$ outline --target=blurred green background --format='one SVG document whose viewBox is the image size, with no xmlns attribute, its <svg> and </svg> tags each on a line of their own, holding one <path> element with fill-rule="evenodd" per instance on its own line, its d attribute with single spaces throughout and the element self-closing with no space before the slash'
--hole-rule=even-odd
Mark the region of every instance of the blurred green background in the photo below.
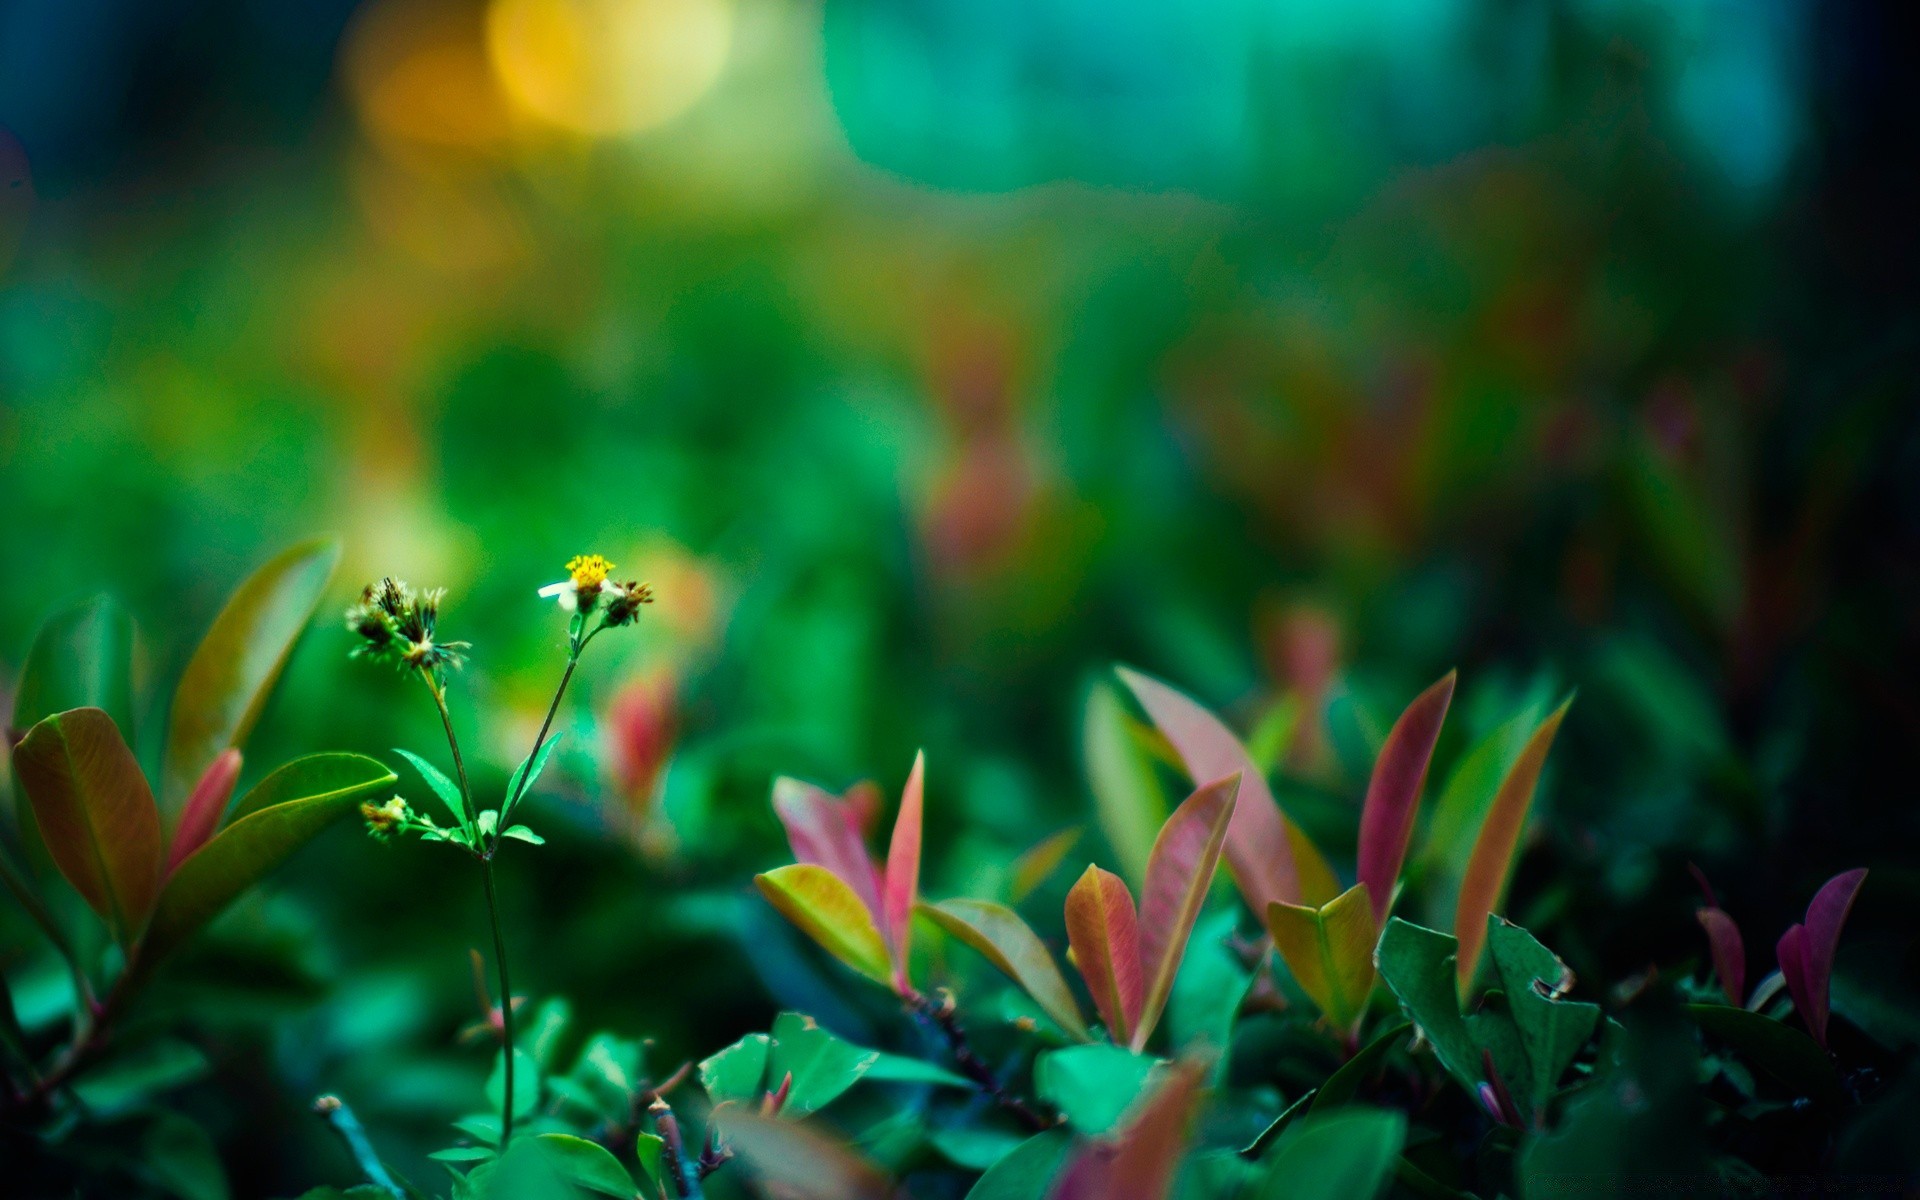
<svg viewBox="0 0 1920 1200">
<path fill-rule="evenodd" d="M 1917 820 L 1910 750 L 1920 738 L 1920 417 L 1915 394 L 1915 85 L 1898 49 L 1899 5 L 1791 0 L 1199 0 L 1185 5 L 1072 0 L 0 0 L 0 678 L 11 680 L 38 622 L 58 605 L 105 589 L 135 612 L 142 686 L 157 701 L 232 585 L 282 544 L 321 531 L 343 539 L 347 563 L 248 750 L 249 777 L 310 749 L 434 748 L 438 723 L 416 687 L 348 658 L 337 609 L 377 574 L 450 589 L 442 631 L 475 644 L 453 703 L 490 789 L 530 744 L 562 659 L 563 620 L 534 594 L 573 553 L 601 551 L 659 595 L 637 635 L 598 644 L 560 721 L 567 736 L 530 819 L 554 844 L 503 862 L 517 983 L 532 996 L 566 993 L 587 1020 L 655 1039 L 665 1068 L 803 1006 L 876 1045 L 896 1034 L 771 918 L 747 881 L 787 855 L 766 801 L 773 773 L 897 789 L 917 747 L 929 753 L 929 892 L 954 895 L 1062 826 L 1090 826 L 1074 859 L 1105 858 L 1079 756 L 1082 704 L 1113 661 L 1143 666 L 1249 725 L 1289 700 L 1307 714 L 1284 750 L 1288 785 L 1348 831 L 1380 733 L 1419 687 L 1456 665 L 1464 683 L 1439 761 L 1529 701 L 1578 687 L 1512 907 L 1595 987 L 1700 956 L 1687 861 L 1699 863 L 1752 930 L 1780 929 L 1835 870 L 1872 867 L 1841 975 L 1910 1033 Z M 184 1103 L 219 1133 L 240 1195 L 289 1193 L 347 1170 L 305 1103 L 321 1089 L 347 1094 L 409 1170 L 471 1102 L 486 1056 L 454 1039 L 478 1014 L 465 955 L 486 936 L 473 878 L 457 856 L 337 829 L 223 925 L 167 995 L 215 1065 Z M 0 912 L 0 966 L 53 982 L 23 920 Z"/>
</svg>

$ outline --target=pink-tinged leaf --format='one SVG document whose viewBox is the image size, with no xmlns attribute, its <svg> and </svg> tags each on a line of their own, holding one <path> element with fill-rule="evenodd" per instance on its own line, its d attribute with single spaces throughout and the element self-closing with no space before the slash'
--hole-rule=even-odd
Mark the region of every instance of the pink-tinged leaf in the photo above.
<svg viewBox="0 0 1920 1200">
<path fill-rule="evenodd" d="M 1776 952 L 1781 976 L 1793 1001 L 1794 1006 L 1816 1039 L 1824 1046 L 1824 1019 L 1820 1019 L 1816 1028 L 1816 1003 L 1811 986 L 1811 968 L 1809 962 L 1806 929 L 1802 924 L 1794 924 L 1786 930 L 1776 944 Z"/>
<path fill-rule="evenodd" d="M 149 785 L 111 718 L 99 708 L 78 708 L 39 721 L 12 750 L 14 772 L 29 801 L 47 851 L 60 872 L 107 924 L 122 946 L 131 942 L 144 926 L 159 895 L 163 847 L 159 812 Z"/>
<path fill-rule="evenodd" d="M 1573 699 L 1569 697 L 1535 729 L 1498 789 L 1483 822 L 1463 877 L 1455 913 L 1455 932 L 1459 946 L 1458 959 L 1459 985 L 1463 992 L 1471 983 L 1486 938 L 1488 919 L 1502 904 L 1521 836 L 1549 750 Z"/>
<path fill-rule="evenodd" d="M 725 1148 L 738 1156 L 771 1194 L 802 1200 L 907 1200 L 908 1194 L 891 1186 L 884 1174 L 840 1141 L 825 1135 L 814 1124 L 757 1115 L 729 1106 L 715 1113 L 715 1130 Z"/>
<path fill-rule="evenodd" d="M 1830 983 L 1839 937 L 1868 871 L 1863 867 L 1836 876 L 1824 885 L 1810 903 L 1799 942 L 1794 969 L 1789 969 L 1789 955 L 1781 953 L 1781 968 L 1795 1003 L 1815 1038 L 1824 1048 L 1827 1044 Z"/>
<path fill-rule="evenodd" d="M 880 876 L 865 846 L 862 833 L 861 814 L 853 802 L 833 796 L 819 787 L 783 776 L 773 782 L 773 806 L 786 831 L 796 860 L 824 867 L 848 884 L 871 912 L 877 925 L 880 919 Z"/>
<path fill-rule="evenodd" d="M 886 935 L 893 955 L 895 989 L 905 996 L 911 989 L 909 978 L 912 918 L 917 901 L 922 841 L 924 754 L 918 753 L 904 788 L 890 843 L 883 894 L 883 911 Z"/>
<path fill-rule="evenodd" d="M 1132 1033 L 1131 1048 L 1138 1054 L 1144 1047 L 1169 998 L 1181 960 L 1219 863 L 1240 785 L 1240 776 L 1230 776 L 1201 786 L 1179 806 L 1162 827 L 1149 857 L 1141 901 L 1139 926 L 1142 964 L 1147 975 L 1145 995 L 1139 1020 Z"/>
<path fill-rule="evenodd" d="M 774 907 L 833 956 L 866 977 L 882 985 L 891 986 L 891 964 L 885 943 L 875 924 L 872 913 L 846 882 L 821 865 L 807 863 L 785 866 L 756 877 L 755 883 Z"/>
<path fill-rule="evenodd" d="M 1049 1194 L 1050 1200 L 1164 1200 L 1170 1193 L 1176 1171 L 1187 1148 L 1189 1128 L 1198 1105 L 1206 1068 L 1202 1063 L 1187 1061 L 1174 1065 L 1163 1082 L 1139 1104 L 1128 1123 L 1113 1141 L 1094 1142 L 1078 1152 L 1068 1163 Z"/>
<path fill-rule="evenodd" d="M 955 899 L 936 905 L 922 905 L 920 911 L 948 933 L 977 952 L 1024 989 L 1063 1030 L 1076 1039 L 1087 1040 L 1088 1034 L 1083 1016 L 1054 959 L 1042 941 L 1016 913 L 1001 905 L 979 900 Z"/>
<path fill-rule="evenodd" d="M 1376 927 L 1385 924 L 1413 828 L 1420 795 L 1454 689 L 1457 674 L 1451 671 L 1413 700 L 1392 727 L 1376 760 L 1362 813 L 1358 843 L 1358 878 L 1369 890 Z"/>
<path fill-rule="evenodd" d="M 1745 985 L 1745 954 L 1743 938 L 1734 919 L 1718 907 L 1704 907 L 1696 911 L 1696 916 L 1708 938 L 1715 975 L 1730 1003 L 1737 1007 L 1743 1004 Z"/>
<path fill-rule="evenodd" d="M 1242 783 L 1224 848 L 1231 875 L 1251 909 L 1263 915 L 1270 902 L 1300 903 L 1303 895 L 1288 826 L 1265 778 L 1231 730 L 1203 706 L 1160 681 L 1125 668 L 1116 671 L 1153 722 L 1172 745 L 1195 783 L 1240 774 Z"/>
<path fill-rule="evenodd" d="M 1135 904 L 1122 879 L 1091 864 L 1066 898 L 1065 919 L 1073 958 L 1115 1043 L 1125 1044 L 1138 1022 L 1144 998 L 1144 981 Z"/>
<path fill-rule="evenodd" d="M 229 748 L 216 757 L 195 785 L 183 810 L 169 850 L 165 873 L 171 874 L 180 863 L 206 843 L 216 829 L 232 795 L 242 764 L 241 752 L 236 748 Z"/>
</svg>

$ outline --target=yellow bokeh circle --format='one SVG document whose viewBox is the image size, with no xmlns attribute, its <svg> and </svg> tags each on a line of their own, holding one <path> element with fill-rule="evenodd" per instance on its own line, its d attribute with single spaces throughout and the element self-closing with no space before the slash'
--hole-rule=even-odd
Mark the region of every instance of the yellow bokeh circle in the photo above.
<svg viewBox="0 0 1920 1200">
<path fill-rule="evenodd" d="M 487 48 L 500 84 L 512 102 L 529 115 L 554 126 L 593 137 L 632 134 L 656 127 L 683 113 L 713 86 L 724 69 L 734 36 L 736 12 L 733 0 L 493 0 L 487 14 Z"/>
</svg>

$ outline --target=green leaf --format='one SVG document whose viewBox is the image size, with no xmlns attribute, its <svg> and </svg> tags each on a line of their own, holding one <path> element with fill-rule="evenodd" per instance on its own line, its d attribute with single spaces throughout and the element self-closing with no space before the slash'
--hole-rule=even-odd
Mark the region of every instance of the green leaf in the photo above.
<svg viewBox="0 0 1920 1200">
<path fill-rule="evenodd" d="M 966 1089 L 976 1086 L 971 1081 L 949 1070 L 917 1058 L 880 1052 L 865 1073 L 865 1078 L 870 1081 L 925 1084 Z"/>
<path fill-rule="evenodd" d="M 1024 1144 L 1025 1137 L 995 1128 L 975 1128 L 964 1124 L 928 1130 L 926 1140 L 935 1150 L 949 1161 L 969 1171 L 987 1172 Z M 918 1121 L 920 1115 L 909 1110 L 901 1110 Z"/>
<path fill-rule="evenodd" d="M 481 1161 L 493 1158 L 497 1152 L 492 1146 L 471 1146 L 469 1147 L 451 1147 L 431 1152 L 428 1156 L 432 1160 L 446 1162 L 464 1162 Z"/>
<path fill-rule="evenodd" d="M 513 1114 L 516 1121 L 533 1111 L 539 1102 L 540 1076 L 538 1065 L 525 1051 L 516 1048 L 514 1053 Z M 503 1050 L 495 1054 L 494 1065 L 485 1088 L 486 1101 L 494 1112 L 504 1112 L 506 1093 L 505 1074 L 506 1058 Z"/>
<path fill-rule="evenodd" d="M 143 773 L 109 715 L 97 708 L 81 708 L 49 717 L 36 724 L 13 750 L 14 773 L 30 802 L 47 851 L 62 874 L 110 928 L 122 946 L 130 942 L 149 918 L 159 891 L 163 846 L 159 813 Z"/>
<path fill-rule="evenodd" d="M 769 1090 L 776 1088 L 789 1073 L 793 1081 L 781 1115 L 798 1118 L 819 1110 L 848 1090 L 870 1070 L 879 1056 L 878 1052 L 853 1045 L 822 1028 L 809 1016 L 785 1011 L 776 1017 L 772 1030 L 772 1042 L 766 1085 Z"/>
<path fill-rule="evenodd" d="M 1295 1121 L 1308 1112 L 1318 1094 L 1318 1089 L 1310 1089 L 1284 1108 L 1241 1153 L 1246 1158 L 1258 1159 L 1264 1156 L 1267 1151 Z"/>
<path fill-rule="evenodd" d="M 1688 1011 L 1700 1027 L 1795 1093 L 1826 1103 L 1836 1103 L 1843 1097 L 1842 1083 L 1831 1059 L 1810 1036 L 1796 1028 L 1756 1012 L 1720 1004 L 1697 1003 L 1688 1005 Z"/>
<path fill-rule="evenodd" d="M 987 901 L 956 899 L 933 905 L 922 905 L 920 911 L 947 932 L 977 952 L 1026 991 L 1061 1028 L 1076 1039 L 1086 1040 L 1088 1033 L 1082 1014 L 1050 951 L 1026 923 L 1012 909 Z"/>
<path fill-rule="evenodd" d="M 846 965 L 882 986 L 892 987 L 892 975 L 889 956 L 872 913 L 845 882 L 822 866 L 795 863 L 755 877 L 757 885 L 775 909 Z"/>
<path fill-rule="evenodd" d="M 502 838 L 518 840 L 535 845 L 545 845 L 545 839 L 531 831 L 526 825 L 516 824 L 502 831 L 500 835 Z"/>
<path fill-rule="evenodd" d="M 631 1200 L 635 1190 L 631 1177 L 611 1152 L 597 1143 L 566 1133 L 542 1133 L 533 1138 L 558 1178 L 590 1193 Z"/>
<path fill-rule="evenodd" d="M 90 707 L 104 710 L 122 730 L 131 729 L 133 703 L 131 681 L 132 621 L 114 601 L 102 595 L 53 614 L 37 631 L 21 669 L 13 702 L 11 729 L 16 737 L 47 717 L 73 709 Z"/>
<path fill-rule="evenodd" d="M 1544 704 L 1529 704 L 1482 737 L 1463 755 L 1448 777 L 1432 809 L 1432 818 L 1416 862 L 1435 892 L 1432 911 L 1451 914 L 1476 834 L 1503 780 L 1544 713 Z"/>
<path fill-rule="evenodd" d="M 665 1196 L 667 1183 L 663 1168 L 665 1141 L 659 1135 L 643 1131 L 636 1136 L 636 1159 L 650 1187 L 652 1195 Z"/>
<path fill-rule="evenodd" d="M 392 785 L 396 778 L 381 762 L 361 755 L 332 753 L 299 759 L 268 776 L 242 799 L 235 812 L 241 815 L 183 863 L 167 881 L 151 926 L 139 949 L 138 966 L 150 970 L 239 896 L 331 823 L 356 811 L 359 803 Z"/>
<path fill-rule="evenodd" d="M 163 792 L 170 813 L 183 801 L 202 771 L 221 751 L 245 741 L 298 636 L 312 614 L 341 554 L 337 542 L 315 539 L 292 546 L 262 566 L 233 593 L 192 656 L 178 684 L 171 708 Z"/>
<path fill-rule="evenodd" d="M 518 765 L 510 779 L 506 793 L 508 813 L 532 790 L 553 752 L 561 740 L 562 733 L 555 733 L 543 741 L 536 753 L 530 755 Z"/>
<path fill-rule="evenodd" d="M 1380 1194 L 1393 1170 L 1406 1136 L 1406 1117 L 1398 1111 L 1351 1108 L 1304 1117 L 1278 1146 L 1253 1200 L 1368 1200 Z"/>
<path fill-rule="evenodd" d="M 161 1038 L 121 1053 L 96 1070 L 85 1075 L 74 1085 L 74 1093 L 97 1115 L 109 1115 L 148 1104 L 171 1091 L 205 1077 L 210 1066 L 204 1054 L 189 1044 L 173 1038 Z"/>
<path fill-rule="evenodd" d="M 1376 1073 L 1387 1054 L 1412 1028 L 1408 1022 L 1395 1022 L 1339 1067 L 1316 1092 L 1310 1111 L 1318 1112 L 1351 1103 L 1367 1080 Z"/>
<path fill-rule="evenodd" d="M 466 824 L 465 807 L 458 785 L 431 763 L 415 753 L 402 748 L 395 748 L 395 752 L 407 760 L 448 810 L 455 824 L 463 828 Z"/>
<path fill-rule="evenodd" d="M 1048 1130 L 1026 1140 L 986 1171 L 967 1194 L 965 1200 L 1044 1200 L 1054 1179 L 1058 1175 L 1072 1141 L 1064 1131 Z"/>
<path fill-rule="evenodd" d="M 1151 758 L 1142 748 L 1136 727 L 1113 687 L 1098 681 L 1088 692 L 1083 723 L 1082 745 L 1089 784 L 1095 800 L 1100 827 L 1115 852 L 1126 875 L 1137 886 L 1143 882 L 1152 845 L 1171 807 L 1155 775 Z"/>
<path fill-rule="evenodd" d="M 1035 1090 L 1041 1098 L 1060 1110 L 1075 1127 L 1085 1134 L 1098 1136 L 1112 1131 L 1145 1088 L 1149 1076 L 1160 1063 L 1154 1058 L 1133 1054 L 1123 1048 L 1102 1044 L 1067 1047 L 1039 1056 L 1034 1069 Z"/>
<path fill-rule="evenodd" d="M 1363 1012 L 1374 981 L 1373 953 L 1377 932 L 1367 885 L 1358 884 L 1319 909 L 1274 902 L 1268 906 L 1267 921 L 1276 949 L 1301 988 L 1313 1000 L 1335 1030 L 1343 1034 L 1353 1030 Z"/>
<path fill-rule="evenodd" d="M 1442 1065 L 1471 1091 L 1481 1080 L 1480 1052 L 1460 1012 L 1457 985 L 1457 939 L 1395 917 L 1390 918 L 1376 948 L 1375 961 L 1381 978 L 1399 1001 L 1405 1016 L 1421 1029 Z"/>
<path fill-rule="evenodd" d="M 208 1132 L 196 1122 L 174 1113 L 160 1112 L 147 1124 L 139 1143 L 140 1170 L 168 1193 L 182 1200 L 227 1200 L 230 1193 L 218 1150 Z"/>
<path fill-rule="evenodd" d="M 1559 999 L 1571 986 L 1574 978 L 1563 962 L 1522 928 L 1498 917 L 1489 917 L 1489 948 L 1523 1051 L 1529 1077 L 1526 1083 L 1537 1111 L 1552 1097 L 1562 1076 L 1592 1036 L 1601 1015 L 1598 1005 Z"/>
<path fill-rule="evenodd" d="M 702 1086 L 714 1104 L 730 1101 L 756 1106 L 764 1093 L 772 1040 L 767 1034 L 751 1033 L 699 1063 L 698 1072 Z"/>
</svg>

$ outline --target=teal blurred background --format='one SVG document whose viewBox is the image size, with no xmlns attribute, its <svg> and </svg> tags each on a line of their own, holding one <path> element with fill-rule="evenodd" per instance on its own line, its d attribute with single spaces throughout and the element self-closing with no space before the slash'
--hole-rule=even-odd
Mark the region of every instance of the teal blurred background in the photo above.
<svg viewBox="0 0 1920 1200">
<path fill-rule="evenodd" d="M 800 1005 L 879 1045 L 890 1026 L 771 921 L 747 879 L 785 855 L 766 797 L 774 772 L 897 789 L 918 746 L 930 755 L 929 891 L 953 895 L 1064 825 L 1090 826 L 1078 856 L 1105 857 L 1080 764 L 1081 705 L 1111 662 L 1139 664 L 1250 725 L 1289 702 L 1306 715 L 1281 749 L 1288 786 L 1346 835 L 1379 734 L 1418 687 L 1457 665 L 1464 685 L 1441 761 L 1524 704 L 1578 686 L 1514 909 L 1596 986 L 1700 954 L 1685 863 L 1698 861 L 1755 928 L 1778 929 L 1839 868 L 1874 869 L 1850 942 L 1893 945 L 1849 986 L 1899 995 L 1917 972 L 1898 914 L 1916 902 L 1912 746 L 1920 735 L 1920 430 L 1915 401 L 1916 104 L 1899 5 L 1791 0 L 1194 0 L 827 0 L 0 0 L 0 678 L 11 680 L 38 622 L 61 603 L 106 589 L 137 615 L 142 686 L 157 701 L 232 585 L 279 546 L 317 531 L 342 538 L 347 562 L 248 751 L 249 777 L 309 749 L 432 748 L 438 724 L 416 688 L 349 659 L 336 609 L 380 573 L 450 589 L 442 630 L 475 643 L 455 711 L 493 789 L 531 741 L 561 661 L 562 618 L 534 595 L 573 553 L 601 551 L 659 595 L 636 636 L 597 644 L 561 722 L 567 736 L 532 820 L 554 843 L 504 863 L 518 981 L 622 1032 L 652 1036 L 668 1069 Z M 453 1039 L 477 1014 L 464 953 L 485 936 L 473 880 L 455 856 L 337 830 L 213 937 L 171 1002 L 199 1030 L 215 1073 L 186 1103 L 221 1134 L 239 1195 L 289 1193 L 344 1170 L 305 1102 L 321 1089 L 346 1093 L 410 1168 L 469 1103 L 485 1057 Z M 12 911 L 0 916 L 0 966 L 50 973 Z"/>
</svg>

